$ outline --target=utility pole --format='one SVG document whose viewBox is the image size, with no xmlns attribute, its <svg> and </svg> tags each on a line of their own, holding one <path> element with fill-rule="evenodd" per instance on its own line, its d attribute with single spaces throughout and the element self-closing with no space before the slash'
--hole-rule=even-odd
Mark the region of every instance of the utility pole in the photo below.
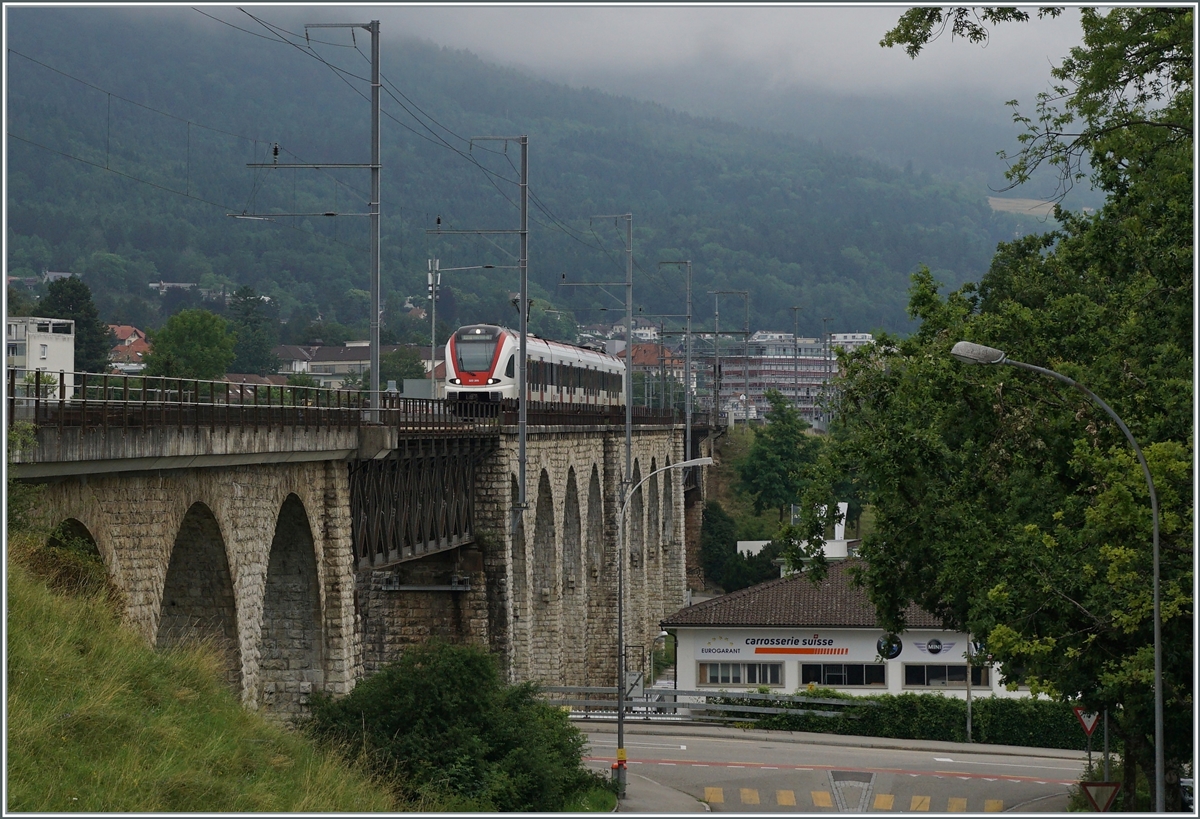
<svg viewBox="0 0 1200 819">
<path fill-rule="evenodd" d="M 437 400 L 438 394 L 436 372 L 436 304 L 439 297 L 440 283 L 440 260 L 436 259 L 429 259 L 428 286 L 431 315 L 431 358 L 430 363 L 431 397 Z"/>
<path fill-rule="evenodd" d="M 732 295 L 739 295 L 743 297 L 745 304 L 745 325 L 743 333 L 744 341 L 744 375 L 745 399 L 743 403 L 743 408 L 746 415 L 746 421 L 748 425 L 749 378 L 748 342 L 749 334 L 749 295 L 747 290 L 723 290 L 721 291 L 708 291 L 716 297 L 723 294 Z M 730 425 L 734 427 L 734 419 L 732 415 Z"/>
<path fill-rule="evenodd" d="M 369 364 L 371 376 L 369 387 L 369 420 L 379 422 L 380 395 L 379 384 L 380 325 L 380 174 L 381 170 L 380 145 L 380 22 L 375 20 L 368 23 L 333 23 L 305 24 L 305 29 L 316 28 L 363 28 L 371 34 L 371 154 L 370 163 L 248 163 L 247 167 L 265 169 L 289 168 L 328 169 L 369 168 L 371 172 L 371 195 L 367 213 L 279 213 L 271 214 L 227 213 L 227 217 L 261 220 L 271 220 L 283 216 L 369 216 L 371 226 L 371 253 L 369 339 Z"/>
<path fill-rule="evenodd" d="M 798 369 L 798 315 L 801 309 L 798 305 L 790 308 L 793 313 L 794 328 L 793 339 L 793 404 L 799 412 L 799 392 Z"/>
<path fill-rule="evenodd" d="M 497 234 L 519 234 L 520 248 L 517 268 L 520 272 L 520 290 L 519 294 L 520 332 L 518 371 L 518 486 L 519 499 L 513 510 L 511 530 L 515 533 L 519 519 L 528 507 L 526 479 L 527 421 L 527 345 L 529 302 L 528 297 L 528 135 L 514 136 L 488 136 L 472 137 L 470 141 L 493 141 L 518 142 L 521 152 L 520 179 L 520 227 L 516 229 L 443 230 L 439 227 L 426 231 L 427 234 L 448 235 L 457 234 L 474 235 Z M 484 265 L 485 268 L 505 269 L 500 266 Z"/>
<path fill-rule="evenodd" d="M 685 351 L 685 373 L 684 377 L 685 403 L 685 460 L 693 458 L 692 445 L 692 411 L 693 407 L 692 388 L 692 269 L 690 260 L 683 261 L 660 262 L 659 265 L 684 265 L 686 270 Z"/>
<path fill-rule="evenodd" d="M 625 361 L 625 472 L 618 509 L 623 509 L 632 486 L 632 405 L 634 400 L 632 351 L 633 333 L 633 264 L 632 213 L 590 217 L 594 219 L 624 219 L 626 226 L 626 251 L 627 259 L 625 287 Z M 626 535 L 619 526 L 616 548 L 618 569 L 617 621 L 617 777 L 619 798 L 624 798 L 627 780 L 626 764 L 627 754 L 624 742 L 625 702 L 625 646 L 624 615 L 626 547 L 624 542 Z M 619 286 L 618 282 L 578 283 L 561 282 L 559 286 Z"/>
<path fill-rule="evenodd" d="M 822 320 L 822 340 L 824 345 L 823 356 L 823 374 L 821 387 L 822 407 L 822 414 L 825 430 L 828 431 L 829 421 L 829 412 L 827 404 L 828 390 L 828 383 L 830 375 L 829 362 L 830 352 L 829 337 L 827 331 L 827 322 L 831 319 L 825 316 Z"/>
<path fill-rule="evenodd" d="M 714 293 L 714 374 L 715 396 L 715 409 L 717 421 L 719 424 L 720 410 L 721 375 L 720 366 L 720 347 L 719 324 L 719 295 Z"/>
</svg>

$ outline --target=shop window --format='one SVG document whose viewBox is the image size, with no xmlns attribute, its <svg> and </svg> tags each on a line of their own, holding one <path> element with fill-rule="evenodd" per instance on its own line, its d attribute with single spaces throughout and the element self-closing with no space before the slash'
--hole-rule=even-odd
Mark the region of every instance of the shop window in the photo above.
<svg viewBox="0 0 1200 819">
<path fill-rule="evenodd" d="M 863 686 L 882 686 L 886 685 L 885 664 L 801 664 L 801 685 L 813 684 L 834 687 Z"/>
<path fill-rule="evenodd" d="M 700 663 L 698 679 L 701 685 L 758 685 L 783 686 L 782 663 Z"/>
<path fill-rule="evenodd" d="M 967 665 L 919 664 L 905 664 L 904 669 L 904 687 L 943 687 L 966 688 Z M 984 667 L 971 668 L 971 682 L 973 686 L 985 687 L 990 685 L 989 669 Z"/>
</svg>

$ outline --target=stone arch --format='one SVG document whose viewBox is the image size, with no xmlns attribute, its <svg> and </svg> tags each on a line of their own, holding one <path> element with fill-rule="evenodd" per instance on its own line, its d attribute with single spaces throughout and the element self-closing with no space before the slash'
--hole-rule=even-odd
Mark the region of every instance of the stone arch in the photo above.
<svg viewBox="0 0 1200 819">
<path fill-rule="evenodd" d="M 532 586 L 530 590 L 531 606 L 533 614 L 531 626 L 531 658 L 535 653 L 538 660 L 532 664 L 550 674 L 558 675 L 562 672 L 560 635 L 561 605 L 556 540 L 555 509 L 548 470 L 543 469 L 540 474 L 536 501 L 532 556 Z"/>
<path fill-rule="evenodd" d="M 670 551 L 675 541 L 674 475 L 674 470 L 670 470 L 671 462 L 668 457 L 666 464 L 668 468 L 663 474 L 662 513 L 662 527 L 661 540 L 665 551 Z"/>
<path fill-rule="evenodd" d="M 512 614 L 510 675 L 517 679 L 520 669 L 527 667 L 528 653 L 526 643 L 529 621 L 528 593 L 529 586 L 524 513 L 519 511 L 516 516 L 511 545 L 510 601 Z M 511 505 L 509 510 L 516 510 L 520 500 L 520 490 L 517 476 L 512 474 L 510 486 Z"/>
<path fill-rule="evenodd" d="M 568 470 L 565 494 L 562 533 L 562 560 L 561 587 L 563 635 L 564 685 L 581 685 L 584 672 L 585 658 L 582 651 L 585 647 L 586 591 L 587 579 L 582 570 L 583 552 L 582 521 L 575 470 L 572 466 Z"/>
<path fill-rule="evenodd" d="M 661 574 L 662 610 L 663 616 L 670 616 L 683 601 L 678 598 L 678 583 L 676 579 L 679 575 L 683 551 L 675 546 L 674 539 L 674 470 L 668 469 L 662 473 L 663 480 L 662 503 L 662 526 L 659 534 L 661 546 Z M 665 466 L 670 467 L 669 457 Z"/>
<path fill-rule="evenodd" d="M 657 460 L 652 458 L 651 463 L 651 476 L 647 482 L 648 493 L 647 504 L 647 522 L 646 526 L 647 538 L 647 559 L 655 563 L 659 557 L 661 538 L 659 482 L 659 476 L 654 474 L 657 470 Z"/>
<path fill-rule="evenodd" d="M 644 487 L 638 487 L 628 501 L 627 517 L 629 553 L 627 561 L 627 620 L 625 626 L 627 645 L 640 645 L 646 613 L 645 598 L 645 518 Z M 638 486 L 642 479 L 641 463 L 635 459 L 633 469 L 631 486 Z M 627 663 L 636 662 L 634 653 L 627 657 Z M 629 670 L 638 670 L 631 666 Z"/>
<path fill-rule="evenodd" d="M 300 498 L 291 492 L 280 506 L 270 550 L 264 592 L 259 659 L 259 705 L 271 712 L 288 716 L 301 714 L 312 690 L 322 690 L 324 681 L 324 642 L 321 600 L 314 541 L 308 515 Z"/>
<path fill-rule="evenodd" d="M 101 557 L 100 549 L 96 540 L 86 525 L 77 519 L 72 517 L 64 520 L 52 530 L 47 539 L 47 545 L 54 548 L 83 552 L 96 557 Z"/>
<path fill-rule="evenodd" d="M 604 637 L 613 634 L 612 619 L 614 610 L 613 573 L 604 562 L 604 515 L 599 466 L 593 465 L 588 484 L 586 543 L 587 593 L 587 644 L 579 647 L 587 661 L 585 685 L 602 685 L 607 671 L 612 670 L 612 679 L 615 679 L 615 668 L 611 661 L 611 636 L 606 647 Z"/>
<path fill-rule="evenodd" d="M 213 512 L 203 502 L 192 503 L 184 515 L 173 543 L 164 584 L 155 646 L 162 648 L 197 641 L 211 644 L 222 660 L 226 681 L 236 692 L 241 693 L 242 672 L 235 598 L 224 538 Z"/>
</svg>

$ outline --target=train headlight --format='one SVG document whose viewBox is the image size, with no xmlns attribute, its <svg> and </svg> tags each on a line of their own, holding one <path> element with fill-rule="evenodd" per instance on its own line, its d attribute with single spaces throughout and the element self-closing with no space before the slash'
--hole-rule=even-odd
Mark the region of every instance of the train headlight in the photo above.
<svg viewBox="0 0 1200 819">
<path fill-rule="evenodd" d="M 488 385 L 493 385 L 501 383 L 499 378 L 489 378 L 487 382 Z"/>
<path fill-rule="evenodd" d="M 461 384 L 461 380 L 457 378 L 453 378 L 449 380 L 451 384 L 457 385 Z"/>
</svg>

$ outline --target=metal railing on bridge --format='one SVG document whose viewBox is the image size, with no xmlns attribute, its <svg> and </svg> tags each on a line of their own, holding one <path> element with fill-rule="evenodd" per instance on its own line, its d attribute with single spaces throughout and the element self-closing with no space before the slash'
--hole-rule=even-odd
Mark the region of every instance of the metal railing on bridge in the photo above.
<svg viewBox="0 0 1200 819">
<path fill-rule="evenodd" d="M 116 374 L 28 372 L 9 368 L 7 388 L 9 425 L 22 420 L 40 427 L 93 429 L 97 428 L 204 427 L 354 427 L 373 422 L 369 391 Z M 498 430 L 502 414 L 498 404 L 473 404 L 409 398 L 386 392 L 381 394 L 378 422 L 418 432 L 451 433 Z"/>
<path fill-rule="evenodd" d="M 759 718 L 775 715 L 787 715 L 858 719 L 858 715 L 846 710 L 861 706 L 878 706 L 877 702 L 867 699 L 831 699 L 770 693 L 718 691 L 647 687 L 640 694 L 633 692 L 626 697 L 626 718 L 657 719 L 696 722 L 753 722 Z M 617 687 L 540 686 L 539 690 L 545 702 L 554 706 L 569 709 L 573 716 L 585 719 L 615 719 L 617 707 Z"/>
</svg>

